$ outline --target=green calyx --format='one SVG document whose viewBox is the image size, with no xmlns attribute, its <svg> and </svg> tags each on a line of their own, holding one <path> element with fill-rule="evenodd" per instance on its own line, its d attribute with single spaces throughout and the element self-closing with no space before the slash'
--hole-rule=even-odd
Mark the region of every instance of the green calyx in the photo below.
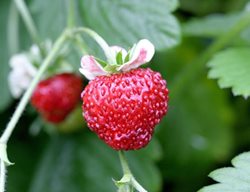
<svg viewBox="0 0 250 192">
<path fill-rule="evenodd" d="M 106 62 L 98 58 L 95 58 L 98 63 L 103 67 L 105 71 L 111 74 L 114 73 L 118 73 L 120 72 L 119 68 L 130 60 L 130 52 L 128 52 L 124 58 L 122 51 L 119 51 L 115 56 L 115 63 L 111 62 Z"/>
</svg>

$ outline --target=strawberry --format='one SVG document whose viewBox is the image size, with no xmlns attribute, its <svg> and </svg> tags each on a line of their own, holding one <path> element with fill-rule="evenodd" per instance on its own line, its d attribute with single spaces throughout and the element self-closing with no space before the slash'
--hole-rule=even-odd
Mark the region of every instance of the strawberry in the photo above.
<svg viewBox="0 0 250 192">
<path fill-rule="evenodd" d="M 100 138 L 115 150 L 132 150 L 139 149 L 147 145 L 151 139 L 155 127 L 167 112 L 168 102 L 168 90 L 166 87 L 166 81 L 162 79 L 160 73 L 155 72 L 148 68 L 146 69 L 139 68 L 124 72 L 107 75 L 97 76 L 87 85 L 81 96 L 84 104 L 82 106 L 84 117 L 90 129 L 96 133 Z"/>
<path fill-rule="evenodd" d="M 31 103 L 42 115 L 47 121 L 54 123 L 59 123 L 63 121 L 67 116 L 75 107 L 79 101 L 83 85 L 82 80 L 80 77 L 74 74 L 66 73 L 62 73 L 41 81 L 36 88 L 31 98 Z"/>
</svg>

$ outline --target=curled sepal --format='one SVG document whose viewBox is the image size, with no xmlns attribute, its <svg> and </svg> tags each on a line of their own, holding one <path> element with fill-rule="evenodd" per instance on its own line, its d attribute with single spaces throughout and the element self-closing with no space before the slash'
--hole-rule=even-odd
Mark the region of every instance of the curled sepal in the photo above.
<svg viewBox="0 0 250 192">
<path fill-rule="evenodd" d="M 92 56 L 88 55 L 84 56 L 83 56 L 81 60 L 81 68 L 79 70 L 87 79 L 91 80 L 95 78 L 97 76 L 103 75 L 107 75 L 108 74 L 107 71 L 105 71 L 101 64 Z"/>
<path fill-rule="evenodd" d="M 129 174 L 124 174 L 124 175 L 121 180 L 117 181 L 113 179 L 113 181 L 118 188 L 118 191 L 116 192 L 134 192 L 134 190 L 138 191 L 139 192 L 147 192 L 136 180 L 133 176 L 134 175 L 127 173 Z"/>
<path fill-rule="evenodd" d="M 121 65 L 118 69 L 118 71 L 129 71 L 129 70 L 137 68 L 143 64 L 144 64 L 150 61 L 152 58 L 155 52 L 155 50 L 154 46 L 150 41 L 146 39 L 141 39 L 130 51 L 129 56 L 129 60 Z"/>
<path fill-rule="evenodd" d="M 7 145 L 4 143 L 0 143 L 0 159 L 4 162 L 6 166 L 12 165 L 15 163 L 10 162 L 7 156 L 7 152 L 6 148 L 7 150 Z"/>
<path fill-rule="evenodd" d="M 133 191 L 133 186 L 131 184 L 131 175 L 129 174 L 125 174 L 122 178 L 121 180 L 117 181 L 113 179 L 113 181 L 117 187 L 118 188 L 117 192 L 133 192 L 134 190 Z"/>
<path fill-rule="evenodd" d="M 104 53 L 109 53 L 109 57 L 107 57 L 107 63 L 101 60 L 89 55 L 83 56 L 81 60 L 81 66 L 80 71 L 87 79 L 91 80 L 98 76 L 110 74 L 120 72 L 124 72 L 137 68 L 142 65 L 150 61 L 152 58 L 155 52 L 155 50 L 154 46 L 150 41 L 146 39 L 142 39 L 130 49 L 127 52 L 124 48 L 117 46 L 112 46 L 108 47 L 106 46 L 102 49 L 109 49 L 104 51 L 106 52 Z"/>
</svg>

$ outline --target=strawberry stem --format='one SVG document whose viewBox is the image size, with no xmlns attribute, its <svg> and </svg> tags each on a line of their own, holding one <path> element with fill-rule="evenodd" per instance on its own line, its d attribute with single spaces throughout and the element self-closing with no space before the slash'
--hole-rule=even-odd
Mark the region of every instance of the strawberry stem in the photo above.
<svg viewBox="0 0 250 192">
<path fill-rule="evenodd" d="M 52 50 L 51 51 L 47 57 L 46 57 L 33 80 L 32 81 L 29 87 L 26 91 L 16 109 L 12 117 L 2 135 L 0 138 L 0 145 L 6 146 L 6 147 L 1 149 L 0 151 L 0 155 L 1 163 L 0 161 L 1 166 L 0 173 L 0 192 L 4 192 L 5 187 L 6 173 L 6 164 L 8 160 L 6 151 L 7 146 L 6 145 L 15 127 L 23 112 L 25 108 L 28 103 L 33 91 L 38 83 L 44 72 L 45 72 L 49 65 L 55 58 L 65 42 L 69 37 L 69 33 L 66 29 L 55 43 Z"/>
<path fill-rule="evenodd" d="M 49 54 L 45 59 L 38 71 L 35 77 L 32 81 L 29 87 L 23 96 L 18 106 L 11 119 L 1 137 L 0 140 L 1 143 L 7 143 L 12 132 L 24 110 L 27 104 L 28 103 L 33 91 L 38 83 L 43 74 L 46 70 L 49 65 L 54 59 L 57 55 L 57 54 L 60 50 L 65 42 L 68 38 L 68 31 L 65 31 L 58 39 L 55 43 L 53 48 Z"/>
<path fill-rule="evenodd" d="M 132 174 L 129 167 L 127 160 L 125 156 L 124 151 L 119 151 L 119 156 L 120 160 L 124 175 L 126 174 L 131 175 L 132 175 Z"/>
<path fill-rule="evenodd" d="M 120 181 L 116 181 L 116 185 L 118 186 L 118 192 L 122 191 L 127 192 L 132 192 L 134 187 L 138 192 L 147 192 L 138 182 L 135 178 L 130 170 L 128 163 L 128 162 L 125 156 L 124 151 L 119 151 L 119 156 L 123 172 L 124 175 Z M 131 188 L 132 186 L 132 190 Z"/>
<path fill-rule="evenodd" d="M 74 33 L 76 34 L 83 33 L 87 34 L 93 38 L 98 44 L 102 49 L 103 50 L 106 57 L 108 61 L 108 63 L 116 64 L 116 62 L 115 57 L 111 51 L 109 46 L 105 40 L 98 34 L 94 31 L 90 29 L 83 27 L 78 27 L 80 28 L 73 29 L 73 35 Z"/>
</svg>

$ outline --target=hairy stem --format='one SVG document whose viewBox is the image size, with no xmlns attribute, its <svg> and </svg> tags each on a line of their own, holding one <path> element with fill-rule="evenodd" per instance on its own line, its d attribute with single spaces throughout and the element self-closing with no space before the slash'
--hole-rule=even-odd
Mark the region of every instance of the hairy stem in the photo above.
<svg viewBox="0 0 250 192">
<path fill-rule="evenodd" d="M 130 170 L 128 163 L 123 151 L 119 151 L 119 156 L 123 172 L 124 176 L 123 177 L 127 176 L 128 178 L 129 176 L 130 181 L 129 181 L 130 183 L 129 184 L 135 189 L 139 192 L 146 192 L 148 191 L 144 189 L 137 181 L 134 177 Z M 128 190 L 130 190 L 129 187 Z"/>
<path fill-rule="evenodd" d="M 114 63 L 115 65 L 116 61 L 115 58 L 113 54 L 110 50 L 110 48 L 106 41 L 98 34 L 94 31 L 88 28 L 80 27 L 75 29 L 74 28 L 73 33 L 77 34 L 82 33 L 83 33 L 87 34 L 95 40 L 102 49 L 104 52 L 107 59 L 110 63 Z"/>
<path fill-rule="evenodd" d="M 171 95 L 172 93 L 176 99 L 182 92 L 184 87 L 189 87 L 185 85 L 187 85 L 193 80 L 196 78 L 199 73 L 200 70 L 201 72 L 204 68 L 204 64 L 218 51 L 223 48 L 230 42 L 243 30 L 250 25 L 250 12 L 246 12 L 246 13 L 242 15 L 241 19 L 227 32 L 217 39 L 200 57 L 191 64 L 190 64 L 183 68 L 183 70 L 178 75 L 172 84 L 170 90 L 171 88 Z"/>
<path fill-rule="evenodd" d="M 23 112 L 25 108 L 28 103 L 31 96 L 36 86 L 44 73 L 48 67 L 53 61 L 64 44 L 68 39 L 74 39 L 75 35 L 79 35 L 81 33 L 86 33 L 90 35 L 93 39 L 97 41 L 99 45 L 107 48 L 108 46 L 106 43 L 98 34 L 91 30 L 87 28 L 71 28 L 73 29 L 68 29 L 63 32 L 59 37 L 55 43 L 52 49 L 45 59 L 42 63 L 36 75 L 21 99 L 14 113 L 0 138 L 0 144 L 2 144 L 6 145 L 13 131 Z M 2 158 L 6 155 L 7 155 L 6 150 L 5 148 L 0 154 L 1 159 L 0 162 L 1 166 L 0 173 L 0 192 L 4 192 L 5 187 L 6 173 L 7 172 L 6 165 L 6 159 Z M 128 165 L 126 169 L 126 161 L 123 157 L 123 165 L 126 170 L 129 171 Z M 18 2 L 22 2 L 22 0 L 14 0 Z M 139 183 L 134 185 L 138 187 Z M 146 192 L 144 191 L 139 191 L 142 192 Z"/>
<path fill-rule="evenodd" d="M 14 113 L 12 117 L 2 135 L 0 139 L 0 143 L 5 145 L 8 141 L 15 127 L 23 112 L 25 108 L 28 103 L 33 91 L 38 83 L 43 74 L 46 70 L 51 62 L 52 62 L 63 45 L 68 37 L 68 34 L 66 30 L 58 39 L 54 45 L 53 48 L 49 54 L 45 59 L 31 83 L 29 87 L 23 96 Z M 0 192 L 4 192 L 5 187 L 6 173 L 7 171 L 5 163 L 3 159 L 1 159 L 0 180 Z"/>
<path fill-rule="evenodd" d="M 121 164 L 124 175 L 127 174 L 133 175 L 132 174 L 129 167 L 127 160 L 124 154 L 124 151 L 119 151 L 118 154 L 119 152 L 119 157 Z"/>
<path fill-rule="evenodd" d="M 38 83 L 44 72 L 45 72 L 49 65 L 54 59 L 58 52 L 62 47 L 68 37 L 68 34 L 66 30 L 58 39 L 55 43 L 52 50 L 51 51 L 45 59 L 38 71 L 36 75 L 32 81 L 29 87 L 23 96 L 9 123 L 8 123 L 6 128 L 3 133 L 0 139 L 0 142 L 3 143 L 7 143 L 8 140 L 13 131 L 27 104 L 28 103 L 33 91 Z"/>
<path fill-rule="evenodd" d="M 141 192 L 147 192 L 137 181 L 133 176 L 131 179 L 132 186 L 138 191 Z"/>
</svg>

